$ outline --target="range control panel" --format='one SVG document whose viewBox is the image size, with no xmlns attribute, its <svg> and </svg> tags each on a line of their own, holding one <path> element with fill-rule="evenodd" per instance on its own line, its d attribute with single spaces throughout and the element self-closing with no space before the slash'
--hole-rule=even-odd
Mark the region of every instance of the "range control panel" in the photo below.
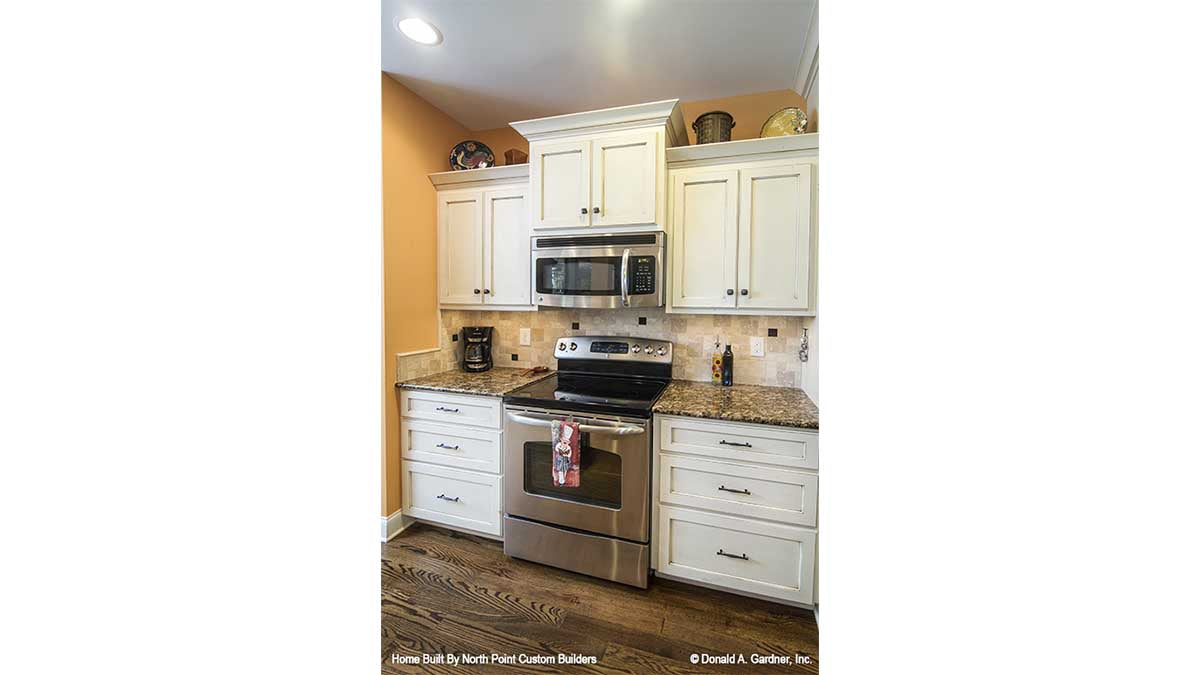
<svg viewBox="0 0 1200 675">
<path fill-rule="evenodd" d="M 656 293 L 656 260 L 654 256 L 632 256 L 630 260 L 630 294 L 642 295 Z"/>
<path fill-rule="evenodd" d="M 672 343 L 667 341 L 628 337 L 609 337 L 576 336 L 559 338 L 554 349 L 556 358 L 603 359 L 617 359 L 669 363 L 672 359 Z"/>
</svg>

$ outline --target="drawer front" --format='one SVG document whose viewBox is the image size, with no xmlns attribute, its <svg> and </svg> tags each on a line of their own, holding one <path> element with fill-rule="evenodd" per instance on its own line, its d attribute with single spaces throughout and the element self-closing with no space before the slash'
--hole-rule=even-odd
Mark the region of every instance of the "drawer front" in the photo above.
<svg viewBox="0 0 1200 675">
<path fill-rule="evenodd" d="M 403 390 L 401 399 L 402 416 L 430 421 L 479 426 L 497 429 L 501 429 L 501 402 L 499 398 L 420 391 Z"/>
<path fill-rule="evenodd" d="M 459 425 L 455 426 L 408 418 L 402 421 L 403 431 L 403 459 L 444 465 L 450 467 L 494 473 L 501 473 L 502 432 Z"/>
<path fill-rule="evenodd" d="M 749 465 L 712 461 L 677 455 L 661 454 L 660 458 L 659 497 L 661 503 L 712 510 L 728 515 L 758 518 L 796 525 L 816 527 L 817 475 Z"/>
<path fill-rule="evenodd" d="M 788 526 L 715 515 L 675 507 L 661 506 L 660 516 L 658 569 L 665 574 L 733 589 L 805 604 L 813 603 L 816 531 Z"/>
<path fill-rule="evenodd" d="M 690 418 L 664 417 L 659 417 L 660 447 L 662 451 L 812 470 L 818 469 L 818 433 L 781 427 L 720 422 Z"/>
<path fill-rule="evenodd" d="M 501 536 L 502 494 L 502 477 L 495 475 L 456 469 L 418 462 L 403 462 L 403 484 L 404 504 L 402 510 L 404 515 L 472 530 L 497 536 Z"/>
</svg>

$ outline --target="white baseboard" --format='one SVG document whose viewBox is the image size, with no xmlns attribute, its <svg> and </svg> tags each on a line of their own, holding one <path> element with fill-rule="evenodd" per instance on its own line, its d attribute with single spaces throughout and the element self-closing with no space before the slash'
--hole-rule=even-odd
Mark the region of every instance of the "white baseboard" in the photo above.
<svg viewBox="0 0 1200 675">
<path fill-rule="evenodd" d="M 402 515 L 402 511 L 398 510 L 389 516 L 381 517 L 381 542 L 387 542 L 388 541 L 417 521 L 413 519 Z"/>
</svg>

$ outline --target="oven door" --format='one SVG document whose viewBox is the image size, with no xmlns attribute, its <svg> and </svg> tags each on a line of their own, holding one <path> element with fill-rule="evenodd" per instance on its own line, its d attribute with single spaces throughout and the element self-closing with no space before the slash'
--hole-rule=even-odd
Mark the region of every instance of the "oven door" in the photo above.
<svg viewBox="0 0 1200 675">
<path fill-rule="evenodd" d="M 595 308 L 648 307 L 662 306 L 664 301 L 663 286 L 663 250 L 662 246 L 602 247 L 583 246 L 572 248 L 539 249 L 532 251 L 532 293 L 538 306 Z"/>
<path fill-rule="evenodd" d="M 505 511 L 510 515 L 644 543 L 649 541 L 650 420 L 602 416 L 570 415 L 580 426 L 580 485 L 574 488 L 554 486 L 552 478 L 551 421 L 566 418 L 569 414 L 550 410 L 508 408 L 505 414 Z"/>
</svg>

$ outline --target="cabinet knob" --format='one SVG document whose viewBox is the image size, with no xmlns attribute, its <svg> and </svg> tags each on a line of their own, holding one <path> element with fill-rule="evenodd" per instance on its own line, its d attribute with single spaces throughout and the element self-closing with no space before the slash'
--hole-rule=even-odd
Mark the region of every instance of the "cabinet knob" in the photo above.
<svg viewBox="0 0 1200 675">
<path fill-rule="evenodd" d="M 474 294 L 480 294 L 480 289 L 474 289 Z"/>
<path fill-rule="evenodd" d="M 748 294 L 748 289 L 741 289 L 740 294 L 743 296 L 747 296 Z"/>
<path fill-rule="evenodd" d="M 734 295 L 734 289 L 731 288 L 726 290 L 726 294 L 731 296 Z"/>
<path fill-rule="evenodd" d="M 587 213 L 587 209 L 586 207 L 582 207 L 581 209 L 581 213 L 582 215 L 586 215 Z"/>
<path fill-rule="evenodd" d="M 483 289 L 483 293 L 486 294 L 490 294 L 490 289 L 485 289 L 487 288 Z"/>
<path fill-rule="evenodd" d="M 593 207 L 593 214 L 599 214 L 600 212 L 600 211 L 599 207 Z"/>
</svg>

